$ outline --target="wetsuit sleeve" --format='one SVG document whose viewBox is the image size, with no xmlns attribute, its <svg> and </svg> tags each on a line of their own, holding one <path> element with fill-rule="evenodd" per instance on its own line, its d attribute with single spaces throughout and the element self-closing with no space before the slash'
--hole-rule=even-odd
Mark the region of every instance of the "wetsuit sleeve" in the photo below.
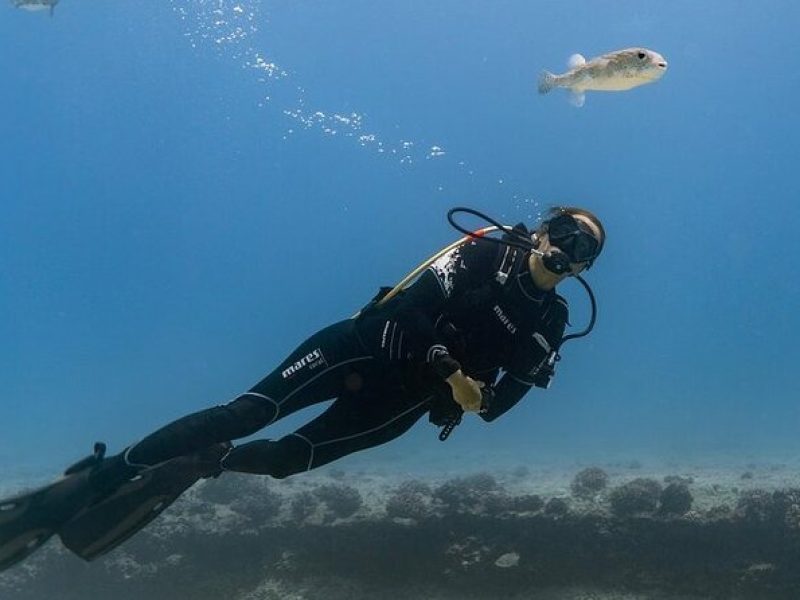
<svg viewBox="0 0 800 600">
<path fill-rule="evenodd" d="M 492 421 L 500 416 L 516 405 L 533 386 L 547 388 L 553 373 L 547 363 L 552 350 L 561 341 L 568 319 L 568 311 L 566 301 L 557 295 L 542 318 L 538 328 L 519 348 L 503 376 L 494 388 L 494 396 L 488 409 L 480 414 L 486 422 Z"/>
<path fill-rule="evenodd" d="M 484 411 L 480 413 L 481 418 L 487 422 L 491 422 L 506 412 L 519 402 L 530 389 L 533 384 L 516 378 L 509 373 L 506 372 L 494 388 L 494 396 L 488 408 Z"/>
<path fill-rule="evenodd" d="M 434 272 L 429 268 L 418 278 L 416 282 L 403 292 L 400 305 L 396 313 L 396 318 L 406 336 L 406 346 L 409 350 L 412 360 L 429 363 L 442 378 L 446 378 L 459 369 L 460 365 L 450 356 L 447 348 L 438 334 L 432 317 L 441 311 L 447 297 Z"/>
<path fill-rule="evenodd" d="M 459 363 L 451 357 L 445 342 L 437 330 L 436 323 L 449 299 L 482 283 L 490 276 L 496 251 L 485 243 L 468 243 L 457 248 L 439 258 L 419 277 L 417 281 L 403 292 L 395 316 L 406 336 L 406 342 L 413 360 L 430 364 L 439 376 L 447 378 L 460 368 Z"/>
</svg>

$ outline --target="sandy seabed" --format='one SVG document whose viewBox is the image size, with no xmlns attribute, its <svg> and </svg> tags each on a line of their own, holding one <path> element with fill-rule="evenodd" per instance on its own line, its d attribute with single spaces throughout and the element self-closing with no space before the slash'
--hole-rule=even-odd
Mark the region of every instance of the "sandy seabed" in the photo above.
<svg viewBox="0 0 800 600">
<path fill-rule="evenodd" d="M 130 600 L 214 600 L 465 599 L 593 600 L 800 599 L 800 468 L 778 461 L 720 466 L 640 463 L 630 460 L 584 465 L 511 465 L 491 472 L 446 470 L 420 475 L 398 469 L 343 469 L 332 467 L 280 481 L 231 474 L 199 483 L 137 536 L 102 558 L 87 564 L 64 549 L 56 538 L 25 562 L 0 575 L 0 597 L 4 600 L 61 599 Z"/>
</svg>

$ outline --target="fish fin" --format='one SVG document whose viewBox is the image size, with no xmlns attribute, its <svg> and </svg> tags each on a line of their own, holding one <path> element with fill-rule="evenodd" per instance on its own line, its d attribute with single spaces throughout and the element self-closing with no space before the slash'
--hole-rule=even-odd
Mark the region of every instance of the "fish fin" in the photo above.
<svg viewBox="0 0 800 600">
<path fill-rule="evenodd" d="M 540 75 L 538 81 L 538 90 L 539 94 L 545 94 L 552 90 L 553 88 L 557 87 L 557 76 L 550 72 L 545 70 L 543 70 Z"/>
<path fill-rule="evenodd" d="M 578 53 L 571 55 L 568 61 L 568 65 L 569 69 L 573 69 L 582 66 L 586 64 L 586 60 L 584 56 Z"/>
<path fill-rule="evenodd" d="M 579 108 L 584 106 L 585 102 L 585 92 L 572 89 L 569 96 L 569 100 L 572 105 Z"/>
</svg>

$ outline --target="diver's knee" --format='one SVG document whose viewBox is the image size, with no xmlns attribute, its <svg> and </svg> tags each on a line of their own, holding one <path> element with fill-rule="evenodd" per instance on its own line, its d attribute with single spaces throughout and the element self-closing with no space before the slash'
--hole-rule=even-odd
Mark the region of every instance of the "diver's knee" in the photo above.
<svg viewBox="0 0 800 600">
<path fill-rule="evenodd" d="M 241 437 L 252 434 L 263 428 L 273 422 L 277 417 L 279 409 L 277 402 L 265 396 L 251 393 L 245 393 L 229 403 L 225 407 L 237 421 L 241 423 L 246 432 Z"/>
<path fill-rule="evenodd" d="M 282 479 L 294 474 L 310 470 L 313 453 L 313 447 L 303 438 L 293 435 L 288 435 L 275 442 L 277 449 L 278 458 L 270 474 L 277 479 Z"/>
</svg>

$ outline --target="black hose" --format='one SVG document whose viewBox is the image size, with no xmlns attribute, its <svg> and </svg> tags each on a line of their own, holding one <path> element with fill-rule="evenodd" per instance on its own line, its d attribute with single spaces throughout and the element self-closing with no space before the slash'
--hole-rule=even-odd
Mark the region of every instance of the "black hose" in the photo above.
<svg viewBox="0 0 800 600">
<path fill-rule="evenodd" d="M 590 321 L 587 327 L 580 332 L 563 336 L 558 346 L 558 350 L 567 340 L 576 339 L 588 335 L 594 327 L 596 321 L 597 311 L 597 307 L 595 297 L 591 288 L 585 280 L 580 275 L 574 275 L 587 292 L 591 303 L 591 314 Z"/>
<path fill-rule="evenodd" d="M 533 243 L 527 236 L 514 229 L 501 224 L 487 215 L 477 210 L 465 207 L 454 207 L 448 211 L 447 216 L 448 221 L 455 229 L 469 237 L 476 239 L 483 239 L 498 244 L 516 247 L 528 251 L 533 250 Z M 515 238 L 520 241 L 508 239 L 499 239 L 478 235 L 473 231 L 468 230 L 459 225 L 455 220 L 453 215 L 457 213 L 466 213 L 477 217 L 496 227 L 506 234 Z"/>
</svg>

